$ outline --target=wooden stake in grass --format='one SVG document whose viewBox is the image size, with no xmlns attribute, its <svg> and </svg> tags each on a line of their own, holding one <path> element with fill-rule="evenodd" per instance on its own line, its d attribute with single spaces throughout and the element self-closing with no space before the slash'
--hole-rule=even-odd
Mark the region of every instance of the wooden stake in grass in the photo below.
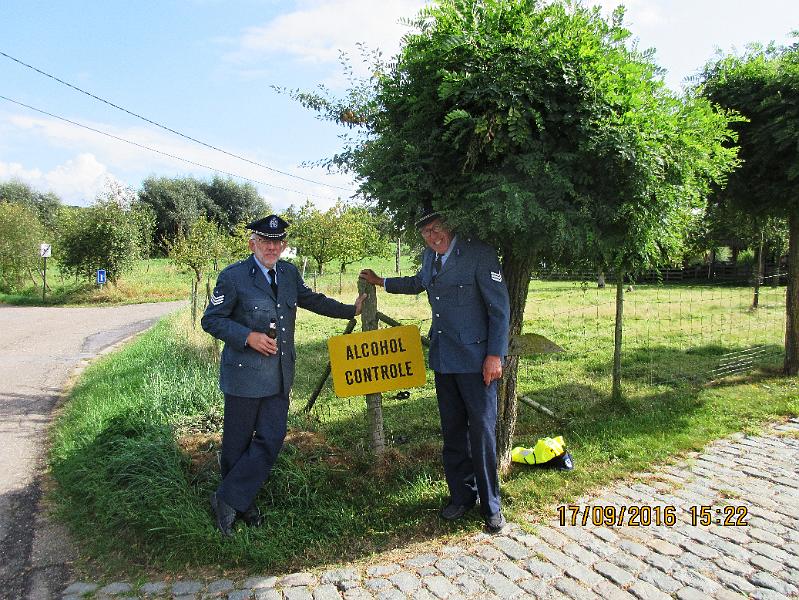
<svg viewBox="0 0 799 600">
<path fill-rule="evenodd" d="M 380 457 L 385 449 L 385 441 L 382 411 L 382 393 L 366 394 L 366 401 L 369 424 L 370 446 L 376 457 Z M 375 286 L 359 279 L 358 284 L 359 294 L 367 293 L 367 297 L 363 304 L 362 316 L 362 331 L 372 331 L 378 329 L 377 300 Z"/>
</svg>

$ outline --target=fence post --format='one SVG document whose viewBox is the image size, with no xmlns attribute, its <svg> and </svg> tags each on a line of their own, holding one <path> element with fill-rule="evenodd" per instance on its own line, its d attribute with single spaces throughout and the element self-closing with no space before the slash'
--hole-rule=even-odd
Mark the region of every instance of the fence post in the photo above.
<svg viewBox="0 0 799 600">
<path fill-rule="evenodd" d="M 375 456 L 380 457 L 385 451 L 385 441 L 382 412 L 382 397 L 380 393 L 366 395 L 367 412 L 369 425 L 370 446 Z M 367 293 L 367 297 L 364 302 L 361 316 L 363 331 L 372 331 L 378 329 L 377 300 L 375 286 L 359 278 L 358 283 L 359 294 Z"/>
</svg>

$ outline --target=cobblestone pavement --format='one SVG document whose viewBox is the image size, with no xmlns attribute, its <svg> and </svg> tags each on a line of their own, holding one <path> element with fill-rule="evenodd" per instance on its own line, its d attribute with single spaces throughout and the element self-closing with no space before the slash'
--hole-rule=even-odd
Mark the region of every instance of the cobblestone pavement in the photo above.
<svg viewBox="0 0 799 600">
<path fill-rule="evenodd" d="M 564 526 L 559 517 L 529 534 L 511 523 L 501 536 L 474 535 L 458 546 L 444 547 L 395 562 L 275 577 L 268 574 L 243 580 L 149 582 L 135 589 L 124 581 L 101 586 L 77 581 L 64 590 L 64 600 L 93 594 L 95 598 L 209 598 L 281 600 L 440 599 L 506 599 L 525 598 L 562 599 L 664 599 L 737 598 L 780 599 L 799 595 L 799 419 L 792 419 L 755 438 L 739 434 L 717 442 L 681 463 L 636 478 L 634 483 L 617 484 L 600 494 L 575 502 L 576 510 L 563 509 Z M 608 518 L 624 519 L 621 526 L 605 524 Z M 745 525 L 724 524 L 725 517 L 734 522 L 743 517 Z M 629 519 L 641 519 L 642 527 L 630 526 Z M 612 506 L 606 511 L 589 507 Z"/>
</svg>

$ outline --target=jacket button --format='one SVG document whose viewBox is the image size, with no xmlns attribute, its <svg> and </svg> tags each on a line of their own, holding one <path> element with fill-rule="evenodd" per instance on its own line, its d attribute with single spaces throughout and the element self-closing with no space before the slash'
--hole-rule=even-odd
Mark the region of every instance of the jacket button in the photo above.
<svg viewBox="0 0 799 600">
<path fill-rule="evenodd" d="M 280 319 L 283 319 L 285 317 L 282 315 L 281 314 Z"/>
<path fill-rule="evenodd" d="M 437 333 L 440 334 L 442 333 L 442 330 L 438 330 Z"/>
<path fill-rule="evenodd" d="M 436 296 L 435 299 L 438 300 L 441 298 L 438 296 Z"/>
<path fill-rule="evenodd" d="M 254 309 L 257 310 L 258 308 L 258 306 L 255 306 Z"/>
<path fill-rule="evenodd" d="M 281 352 L 282 357 L 284 354 L 285 356 L 285 352 Z"/>
<path fill-rule="evenodd" d="M 438 313 L 435 314 L 436 317 L 440 317 L 440 314 Z"/>
<path fill-rule="evenodd" d="M 283 327 L 282 330 L 284 333 L 286 331 L 285 327 Z"/>
<path fill-rule="evenodd" d="M 280 308 L 280 304 L 279 303 L 275 306 L 278 308 Z"/>
<path fill-rule="evenodd" d="M 238 367 L 242 367 L 242 364 L 240 363 L 239 362 Z"/>
</svg>

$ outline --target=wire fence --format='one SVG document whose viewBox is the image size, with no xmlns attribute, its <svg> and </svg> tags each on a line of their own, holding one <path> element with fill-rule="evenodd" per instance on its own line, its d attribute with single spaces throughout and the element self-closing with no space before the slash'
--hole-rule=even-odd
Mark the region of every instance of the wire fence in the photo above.
<svg viewBox="0 0 799 600">
<path fill-rule="evenodd" d="M 669 283 L 628 285 L 624 293 L 622 357 L 634 365 L 638 376 L 645 372 L 648 383 L 703 381 L 728 375 L 739 374 L 763 364 L 773 362 L 783 353 L 785 329 L 785 287 L 777 283 L 786 276 L 779 273 L 765 278 L 759 289 L 757 307 L 753 308 L 754 288 L 745 286 Z M 525 330 L 545 334 L 564 348 L 570 360 L 607 360 L 613 353 L 616 304 L 614 288 L 571 282 L 571 289 L 560 286 L 543 286 L 539 294 L 532 287 L 525 311 Z M 547 358 L 529 357 L 521 362 L 527 373 Z M 703 360 L 693 360 L 692 356 L 702 356 Z"/>
<path fill-rule="evenodd" d="M 622 382 L 653 394 L 675 387 L 704 385 L 726 377 L 741 375 L 763 366 L 773 367 L 780 364 L 784 350 L 786 289 L 784 273 L 774 273 L 764 279 L 759 291 L 757 308 L 753 308 L 754 290 L 753 286 L 679 281 L 625 284 L 623 311 Z M 517 378 L 519 394 L 546 399 L 548 394 L 557 394 L 556 387 L 580 386 L 609 391 L 615 332 L 616 289 L 613 284 L 599 289 L 593 273 L 587 281 L 576 274 L 567 279 L 561 274 L 554 280 L 539 275 L 531 284 L 525 309 L 523 333 L 539 333 L 562 348 L 563 353 L 520 356 Z M 424 296 L 406 297 L 390 309 L 382 306 L 389 301 L 384 294 L 378 296 L 378 308 L 404 324 L 417 324 L 425 336 L 430 322 L 429 307 Z M 351 415 L 364 411 L 363 398 L 335 399 L 329 383 L 313 410 L 316 417 L 325 422 L 335 421 L 340 412 Z M 431 376 L 426 389 L 413 391 L 413 396 L 434 396 Z M 397 410 L 403 410 L 392 391 L 383 398 Z M 436 415 L 431 413 L 430 430 L 437 428 Z"/>
</svg>

